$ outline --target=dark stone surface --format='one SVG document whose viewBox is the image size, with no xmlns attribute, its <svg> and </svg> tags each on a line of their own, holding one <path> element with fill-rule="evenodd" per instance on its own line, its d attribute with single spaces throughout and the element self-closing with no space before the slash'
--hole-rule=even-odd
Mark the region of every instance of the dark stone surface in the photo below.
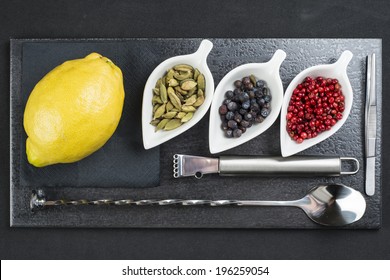
<svg viewBox="0 0 390 280">
<path fill-rule="evenodd" d="M 14 55 L 11 59 L 16 67 L 11 78 L 14 82 L 12 99 L 14 142 L 15 172 L 19 173 L 17 179 L 19 187 L 62 187 L 66 186 L 77 187 L 154 187 L 159 185 L 160 158 L 159 147 L 148 150 L 144 149 L 142 141 L 141 115 L 142 109 L 142 94 L 145 80 L 150 73 L 150 69 L 146 67 L 140 67 L 136 64 L 146 60 L 134 59 L 131 53 L 125 50 L 122 44 L 113 42 L 104 44 L 96 43 L 85 44 L 76 42 L 50 43 L 29 42 L 13 41 L 11 49 Z M 103 54 L 111 59 L 122 69 L 125 89 L 125 96 L 124 105 L 120 122 L 114 134 L 104 146 L 96 152 L 82 160 L 71 164 L 58 164 L 41 168 L 37 168 L 28 163 L 25 151 L 26 134 L 23 128 L 23 116 L 25 105 L 29 96 L 35 85 L 50 70 L 68 60 L 84 57 L 94 51 Z M 19 62 L 21 63 L 20 71 L 16 69 Z"/>
<path fill-rule="evenodd" d="M 210 39 L 215 44 L 207 61 L 217 84 L 225 74 L 242 63 L 268 61 L 276 49 L 282 49 L 288 54 L 281 67 L 281 76 L 285 89 L 295 75 L 309 66 L 328 63 L 336 58 L 345 50 L 349 50 L 355 55 L 348 68 L 348 73 L 354 93 L 354 101 L 350 116 L 342 128 L 330 138 L 301 153 L 307 155 L 332 155 L 356 157 L 363 166 L 355 176 L 307 178 L 291 177 L 221 177 L 217 175 L 205 176 L 201 181 L 194 178 L 173 179 L 172 174 L 172 156 L 176 153 L 208 156 L 208 114 L 192 129 L 161 145 L 161 183 L 159 187 L 150 189 L 121 188 L 115 181 L 129 173 L 120 169 L 113 173 L 111 186 L 104 189 L 91 187 L 95 180 L 98 187 L 102 184 L 99 173 L 85 173 L 76 183 L 87 188 L 73 188 L 73 181 L 65 170 L 57 168 L 51 171 L 29 173 L 24 169 L 31 170 L 23 156 L 20 160 L 23 169 L 19 170 L 17 160 L 13 165 L 15 183 L 12 187 L 12 226 L 99 227 L 157 227 L 274 228 L 324 228 L 311 222 L 301 210 L 289 208 L 183 207 L 176 206 L 158 207 L 121 207 L 99 206 L 64 207 L 48 209 L 32 214 L 28 207 L 28 198 L 32 189 L 42 187 L 48 194 L 48 198 L 90 199 L 109 198 L 157 199 L 172 198 L 199 199 L 232 199 L 287 200 L 298 199 L 314 186 L 330 183 L 344 183 L 364 193 L 363 118 L 365 86 L 365 58 L 371 51 L 377 54 L 378 123 L 381 123 L 381 40 L 366 39 Z M 125 79 L 125 88 L 140 94 L 148 76 L 160 62 L 172 56 L 194 52 L 201 39 L 123 39 L 119 40 L 101 40 L 15 41 L 16 45 L 23 44 L 22 81 L 26 75 L 30 83 L 22 82 L 27 85 L 22 91 L 23 100 L 20 104 L 16 103 L 14 113 L 19 116 L 35 79 L 30 77 L 30 69 L 23 65 L 25 60 L 32 66 L 33 58 L 25 57 L 29 54 L 42 54 L 37 60 L 46 62 L 35 66 L 34 75 L 39 77 L 57 64 L 74 56 L 83 56 L 94 50 L 111 58 L 122 68 Z M 270 129 L 260 136 L 223 154 L 240 155 L 280 155 L 279 132 L 278 120 Z M 361 220 L 344 228 L 379 228 L 381 219 L 380 214 L 381 189 L 380 185 L 381 133 L 379 128 L 378 133 L 377 187 L 375 196 L 367 198 L 367 212 Z M 21 136 L 21 142 L 13 143 L 13 151 L 20 155 L 25 138 Z M 49 189 L 44 184 L 47 180 L 51 182 L 62 182 Z M 131 125 L 125 114 L 120 122 L 126 127 Z M 114 161 L 123 146 L 114 146 L 117 152 L 111 157 Z M 16 132 L 21 123 L 14 118 L 13 128 Z M 96 159 L 93 154 L 88 162 L 92 168 Z M 17 74 L 12 77 L 14 85 L 18 85 L 18 78 Z M 17 62 L 18 54 L 13 52 L 13 62 Z M 97 166 L 103 168 L 105 164 L 97 160 Z M 128 163 L 118 160 L 125 168 Z M 13 90 L 13 97 L 21 94 Z M 83 170 L 78 169 L 78 173 L 82 174 Z"/>
</svg>

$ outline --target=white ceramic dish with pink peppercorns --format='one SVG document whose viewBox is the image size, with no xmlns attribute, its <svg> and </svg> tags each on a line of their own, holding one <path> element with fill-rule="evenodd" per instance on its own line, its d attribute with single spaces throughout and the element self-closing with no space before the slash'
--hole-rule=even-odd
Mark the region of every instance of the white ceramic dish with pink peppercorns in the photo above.
<svg viewBox="0 0 390 280">
<path fill-rule="evenodd" d="M 286 56 L 285 52 L 281 50 L 277 50 L 269 61 L 264 63 L 251 63 L 242 65 L 235 68 L 225 75 L 219 83 L 215 91 L 211 107 L 209 125 L 209 149 L 212 154 L 221 152 L 233 148 L 246 142 L 258 136 L 269 128 L 276 120 L 279 115 L 283 100 L 283 87 L 279 72 L 280 67 Z M 219 109 L 226 99 L 226 92 L 234 89 L 234 85 L 235 81 L 240 80 L 253 74 L 256 79 L 264 82 L 270 93 L 272 99 L 270 102 L 270 110 L 266 118 L 259 123 L 255 123 L 244 132 L 238 136 L 227 137 L 226 132 L 222 127 L 222 121 Z"/>
<path fill-rule="evenodd" d="M 280 137 L 281 151 L 283 157 L 291 156 L 317 144 L 326 139 L 338 131 L 348 118 L 352 106 L 353 98 L 353 93 L 351 85 L 347 75 L 347 67 L 354 54 L 347 50 L 341 54 L 339 58 L 335 63 L 314 66 L 304 70 L 295 77 L 291 82 L 285 92 L 281 113 Z"/>
</svg>

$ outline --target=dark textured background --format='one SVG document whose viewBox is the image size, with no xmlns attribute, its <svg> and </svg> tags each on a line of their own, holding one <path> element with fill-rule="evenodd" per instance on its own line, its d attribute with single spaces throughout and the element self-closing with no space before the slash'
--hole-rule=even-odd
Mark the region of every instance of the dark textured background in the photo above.
<svg viewBox="0 0 390 280">
<path fill-rule="evenodd" d="M 389 72 L 390 4 L 386 1 L 330 1 L 315 3 L 311 1 L 210 1 L 133 1 L 129 2 L 123 1 L 55 1 L 48 3 L 44 1 L 35 1 L 27 6 L 25 1 L 3 2 L 0 9 L 1 33 L 0 49 L 2 60 L 0 67 L 1 78 L 0 87 L 0 124 L 3 132 L 1 137 L 0 188 L 1 205 L 0 254 L 2 258 L 111 258 L 117 259 L 150 258 L 207 258 L 308 259 L 330 259 L 334 258 L 359 259 L 390 258 L 390 217 L 390 193 L 388 189 L 389 175 L 387 171 L 389 162 L 385 155 L 383 159 L 383 222 L 381 231 L 369 231 L 251 230 L 189 230 L 101 229 L 9 229 L 9 130 L 9 38 L 64 38 L 103 37 L 108 38 L 125 37 L 271 37 L 354 38 L 358 37 L 383 38 L 383 77 Z M 383 155 L 388 154 L 389 114 L 384 109 L 383 122 Z M 390 101 L 384 90 L 383 107 L 388 106 Z M 390 82 L 384 78 L 383 89 L 388 88 Z"/>
</svg>

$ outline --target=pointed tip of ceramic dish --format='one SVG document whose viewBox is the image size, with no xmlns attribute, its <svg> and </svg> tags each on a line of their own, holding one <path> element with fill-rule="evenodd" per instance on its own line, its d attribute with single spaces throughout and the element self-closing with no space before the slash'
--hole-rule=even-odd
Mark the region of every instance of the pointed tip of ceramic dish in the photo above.
<svg viewBox="0 0 390 280">
<path fill-rule="evenodd" d="M 353 93 L 351 85 L 347 75 L 347 67 L 353 56 L 352 52 L 345 50 L 334 64 L 328 64 L 313 66 L 302 71 L 293 79 L 286 90 L 281 111 L 280 140 L 282 157 L 287 157 L 305 150 L 323 141 L 331 136 L 338 131 L 345 122 L 349 116 L 353 101 Z M 338 79 L 340 85 L 345 99 L 345 109 L 343 113 L 343 118 L 336 123 L 330 130 L 319 133 L 317 137 L 309 139 L 305 139 L 302 143 L 299 144 L 288 135 L 286 128 L 287 123 L 286 118 L 289 103 L 294 89 L 308 76 L 311 77 L 315 77 L 322 76 L 322 77 Z"/>
<path fill-rule="evenodd" d="M 202 40 L 197 51 L 191 54 L 177 56 L 169 58 L 158 65 L 150 75 L 146 83 L 143 94 L 142 115 L 142 131 L 144 148 L 149 149 L 157 146 L 175 137 L 189 129 L 202 119 L 207 112 L 212 102 L 214 91 L 214 80 L 207 64 L 207 57 L 213 47 L 213 43 L 208 40 Z M 155 127 L 151 124 L 153 113 L 152 99 L 153 95 L 153 89 L 155 86 L 157 80 L 165 75 L 166 71 L 178 64 L 188 64 L 197 69 L 204 75 L 206 83 L 205 92 L 205 99 L 203 104 L 195 111 L 193 118 L 176 129 L 168 131 L 160 130 L 155 133 Z"/>
<path fill-rule="evenodd" d="M 222 152 L 240 145 L 256 137 L 267 130 L 276 120 L 279 114 L 283 100 L 283 87 L 279 72 L 280 67 L 286 56 L 285 52 L 281 50 L 277 50 L 269 61 L 264 63 L 251 63 L 242 65 L 235 68 L 225 75 L 218 85 L 215 91 L 210 113 L 209 128 L 209 149 L 212 154 Z M 240 138 L 227 138 L 224 134 L 224 132 L 221 127 L 221 121 L 218 110 L 222 103 L 225 97 L 225 92 L 228 90 L 233 89 L 233 84 L 235 80 L 241 80 L 243 77 L 251 75 L 252 73 L 257 79 L 265 81 L 271 93 L 272 98 L 271 105 L 271 114 L 260 124 L 256 124 L 249 128 Z"/>
</svg>

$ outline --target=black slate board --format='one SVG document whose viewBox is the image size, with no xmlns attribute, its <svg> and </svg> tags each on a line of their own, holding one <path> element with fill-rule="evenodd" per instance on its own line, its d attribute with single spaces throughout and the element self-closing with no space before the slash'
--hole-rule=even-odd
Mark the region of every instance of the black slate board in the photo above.
<svg viewBox="0 0 390 280">
<path fill-rule="evenodd" d="M 117 65 L 124 70 L 125 98 L 121 120 L 113 136 L 101 149 L 83 160 L 70 164 L 58 164 L 40 168 L 36 168 L 27 162 L 25 151 L 26 135 L 22 127 L 24 110 L 15 110 L 12 128 L 16 131 L 14 140 L 18 145 L 18 155 L 20 159 L 19 181 L 20 187 L 30 186 L 55 187 L 71 186 L 76 187 L 154 187 L 159 185 L 159 156 L 159 147 L 145 151 L 142 142 L 141 114 L 143 81 L 149 74 L 147 69 L 135 69 L 128 63 L 129 59 L 126 53 L 118 53 L 114 44 L 101 44 L 97 42 L 89 44 L 79 43 L 42 43 L 18 42 L 14 41 L 13 47 L 20 45 L 21 55 L 14 59 L 21 59 L 21 72 L 20 91 L 13 94 L 13 104 L 18 107 L 24 108 L 28 98 L 36 83 L 49 71 L 64 61 L 83 57 L 94 51 L 101 53 L 114 60 Z"/>
<path fill-rule="evenodd" d="M 355 55 L 348 68 L 348 73 L 354 93 L 354 102 L 350 117 L 339 131 L 327 140 L 301 153 L 301 154 L 354 156 L 360 161 L 362 168 L 355 176 L 307 178 L 266 177 L 226 178 L 215 175 L 205 176 L 201 181 L 193 178 L 173 179 L 172 174 L 172 155 L 177 153 L 203 155 L 208 156 L 208 114 L 190 130 L 162 145 L 160 151 L 160 161 L 161 169 L 160 186 L 156 188 L 133 188 L 112 186 L 101 188 L 93 186 L 78 188 L 70 186 L 43 187 L 49 198 L 95 199 L 104 198 L 119 199 L 126 198 L 141 199 L 145 198 L 228 199 L 290 200 L 300 198 L 313 186 L 328 183 L 344 183 L 364 193 L 364 150 L 363 143 L 364 131 L 365 57 L 374 51 L 377 55 L 377 89 L 378 123 L 381 124 L 382 84 L 381 80 L 382 52 L 380 39 L 210 39 L 215 44 L 208 59 L 210 69 L 214 76 L 216 85 L 229 70 L 243 63 L 268 61 L 277 48 L 283 49 L 288 55 L 281 68 L 281 76 L 285 89 L 296 74 L 309 66 L 330 62 L 335 59 L 347 48 Z M 12 40 L 11 45 L 11 166 L 11 226 L 54 227 L 177 227 L 230 228 L 325 228 L 311 222 L 300 209 L 290 208 L 250 207 L 246 208 L 228 207 L 213 208 L 209 207 L 151 206 L 130 207 L 98 206 L 62 207 L 31 213 L 28 207 L 31 191 L 42 186 L 21 184 L 20 175 L 20 164 L 21 143 L 16 141 L 20 128 L 16 126 L 17 120 L 24 108 L 16 97 L 20 94 L 20 85 L 25 73 L 21 71 L 23 64 L 21 58 L 22 46 L 27 44 L 40 45 L 57 54 L 58 61 L 66 60 L 63 50 L 67 48 L 89 50 L 93 47 L 101 49 L 109 49 L 111 53 L 124 58 L 122 68 L 125 78 L 125 88 L 132 79 L 128 75 L 132 68 L 145 74 L 141 83 L 145 83 L 148 75 L 160 62 L 172 56 L 189 53 L 196 51 L 201 39 L 73 39 L 71 40 Z M 381 128 L 378 124 L 376 180 L 376 194 L 372 197 L 366 197 L 367 209 L 365 216 L 359 221 L 343 228 L 356 229 L 378 229 L 381 224 Z M 241 146 L 228 151 L 222 154 L 264 154 L 271 155 L 280 154 L 279 139 L 279 125 L 277 121 L 267 132 Z"/>
</svg>

